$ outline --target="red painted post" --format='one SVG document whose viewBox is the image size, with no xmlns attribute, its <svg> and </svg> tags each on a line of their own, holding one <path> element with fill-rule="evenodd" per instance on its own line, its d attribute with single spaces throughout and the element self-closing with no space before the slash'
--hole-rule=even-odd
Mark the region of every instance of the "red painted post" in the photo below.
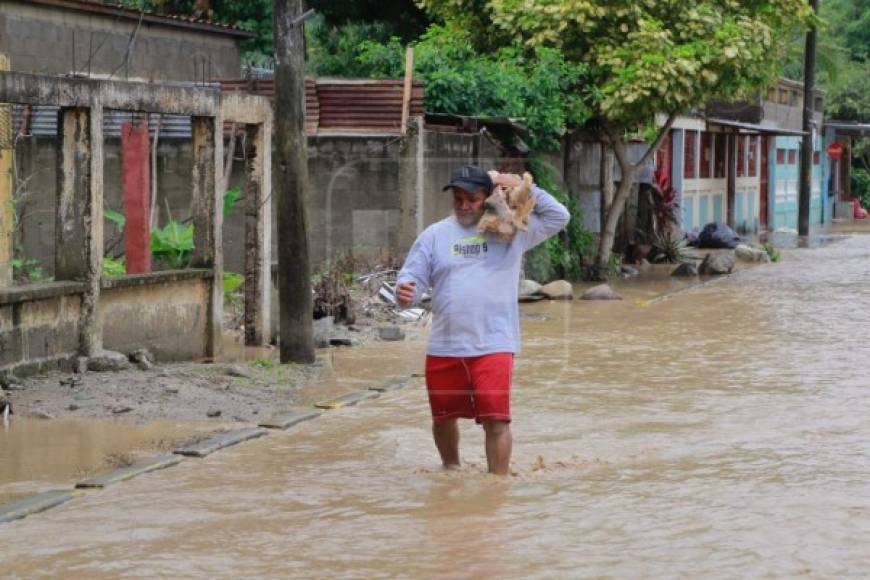
<svg viewBox="0 0 870 580">
<path fill-rule="evenodd" d="M 128 274 L 146 273 L 151 271 L 150 233 L 150 191 L 149 134 L 147 122 L 135 125 L 125 122 L 121 128 L 123 207 L 126 220 L 125 237 L 126 270 Z"/>
</svg>

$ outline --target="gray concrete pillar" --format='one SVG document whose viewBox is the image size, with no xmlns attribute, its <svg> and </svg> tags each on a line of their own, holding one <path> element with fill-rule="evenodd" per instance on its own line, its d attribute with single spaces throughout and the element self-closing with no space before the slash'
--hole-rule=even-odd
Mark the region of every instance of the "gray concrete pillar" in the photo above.
<svg viewBox="0 0 870 580">
<path fill-rule="evenodd" d="M 82 356 L 91 356 L 103 347 L 98 314 L 103 255 L 103 153 L 102 106 L 94 103 L 90 108 L 62 108 L 59 112 L 60 135 L 58 161 L 58 179 L 55 236 L 55 279 L 60 280 L 75 280 L 85 282 L 86 286 L 82 299 L 80 321 L 79 351 Z"/>
<path fill-rule="evenodd" d="M 425 145 L 424 126 L 422 117 L 415 117 L 409 120 L 408 130 L 402 141 L 401 147 L 399 173 L 400 206 L 399 251 L 403 253 L 408 251 L 416 238 L 424 230 L 424 195 Z"/>
<path fill-rule="evenodd" d="M 195 268 L 205 268 L 213 270 L 208 306 L 206 329 L 206 358 L 218 358 L 222 350 L 223 286 L 223 255 L 222 251 L 223 193 L 215 176 L 222 175 L 223 156 L 222 117 L 211 117 L 191 117 L 192 131 L 193 159 L 192 214 L 194 229 L 194 249 L 191 266 Z"/>
<path fill-rule="evenodd" d="M 247 176 L 244 213 L 245 217 L 245 309 L 244 313 L 245 335 L 245 344 L 251 346 L 267 345 L 270 339 L 271 289 L 271 127 L 269 123 L 247 126 L 247 163 L 246 170 Z"/>
</svg>

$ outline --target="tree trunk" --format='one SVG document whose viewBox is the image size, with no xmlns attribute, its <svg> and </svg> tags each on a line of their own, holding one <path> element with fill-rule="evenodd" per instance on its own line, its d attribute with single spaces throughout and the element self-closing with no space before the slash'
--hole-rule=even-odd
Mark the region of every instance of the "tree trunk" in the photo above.
<svg viewBox="0 0 870 580">
<path fill-rule="evenodd" d="M 304 105 L 305 101 L 304 76 L 304 46 L 302 22 L 294 22 L 303 12 L 303 0 L 276 0 L 274 7 L 275 71 L 275 115 L 273 161 L 273 190 L 278 199 L 278 271 L 280 330 L 280 359 L 282 363 L 312 363 L 315 359 L 312 331 L 313 305 L 308 237 L 308 219 L 307 214 L 308 188 L 307 145 L 304 130 Z"/>
<path fill-rule="evenodd" d="M 659 148 L 673 125 L 676 115 L 672 113 L 660 129 L 657 137 L 637 163 L 632 164 L 627 156 L 625 130 L 613 128 L 607 131 L 607 141 L 621 169 L 621 180 L 612 202 L 607 209 L 606 214 L 602 220 L 597 259 L 595 277 L 606 281 L 616 229 L 630 193 L 636 171 L 645 165 Z M 613 191 L 613 174 L 612 170 L 608 173 L 602 169 L 602 197 L 605 197 L 604 191 Z M 602 168 L 605 162 L 604 150 L 602 152 Z"/>
<path fill-rule="evenodd" d="M 613 179 L 614 157 L 613 149 L 606 139 L 602 139 L 600 161 L 600 177 L 599 179 L 601 191 L 600 224 L 601 232 L 614 199 L 614 183 Z"/>
<path fill-rule="evenodd" d="M 603 280 L 607 278 L 616 229 L 628 198 L 631 192 L 636 167 L 627 161 L 624 155 L 618 156 L 621 172 L 621 180 L 601 226 L 597 264 L 597 277 Z M 611 170 L 608 179 L 609 183 L 606 187 L 613 192 L 613 174 Z M 624 143 L 616 141 L 613 145 L 613 151 L 624 147 Z"/>
</svg>

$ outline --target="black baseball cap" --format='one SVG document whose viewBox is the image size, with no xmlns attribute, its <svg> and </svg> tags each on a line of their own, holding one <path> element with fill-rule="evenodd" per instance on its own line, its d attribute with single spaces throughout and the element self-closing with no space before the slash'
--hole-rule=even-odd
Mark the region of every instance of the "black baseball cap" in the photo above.
<svg viewBox="0 0 870 580">
<path fill-rule="evenodd" d="M 488 194 L 493 190 L 493 183 L 488 173 L 480 167 L 472 165 L 467 165 L 458 169 L 453 173 L 450 181 L 443 189 L 445 191 L 453 187 L 457 187 L 473 193 L 482 191 Z"/>
</svg>

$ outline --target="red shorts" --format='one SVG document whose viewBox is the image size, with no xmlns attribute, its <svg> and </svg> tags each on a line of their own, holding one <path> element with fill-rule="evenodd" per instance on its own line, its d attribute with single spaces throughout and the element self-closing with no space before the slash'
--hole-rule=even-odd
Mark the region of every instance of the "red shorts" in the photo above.
<svg viewBox="0 0 870 580">
<path fill-rule="evenodd" d="M 426 380 L 433 421 L 438 422 L 456 418 L 474 418 L 478 423 L 489 420 L 510 422 L 510 393 L 512 380 L 513 360 L 513 353 L 495 353 L 486 355 L 473 357 L 452 357 L 426 356 Z"/>
</svg>

